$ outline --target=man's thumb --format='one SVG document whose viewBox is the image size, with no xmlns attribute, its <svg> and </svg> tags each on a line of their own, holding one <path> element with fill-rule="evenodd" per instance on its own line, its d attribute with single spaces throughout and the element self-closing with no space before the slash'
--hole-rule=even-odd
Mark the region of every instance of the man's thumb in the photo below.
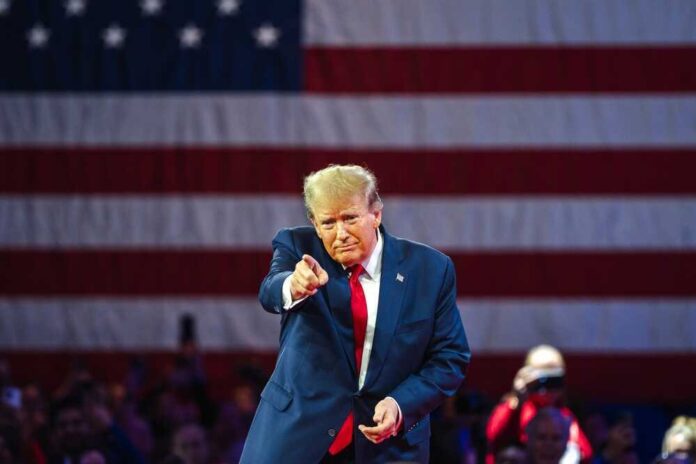
<svg viewBox="0 0 696 464">
<path fill-rule="evenodd" d="M 329 278 L 328 273 L 319 266 L 319 271 L 317 274 L 319 281 L 320 285 L 324 285 L 328 282 Z"/>
</svg>

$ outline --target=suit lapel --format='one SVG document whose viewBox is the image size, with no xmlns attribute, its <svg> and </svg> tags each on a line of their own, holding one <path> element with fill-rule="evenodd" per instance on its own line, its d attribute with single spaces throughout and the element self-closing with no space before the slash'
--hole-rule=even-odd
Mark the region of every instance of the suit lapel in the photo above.
<svg viewBox="0 0 696 464">
<path fill-rule="evenodd" d="M 383 233 L 384 241 L 377 318 L 375 331 L 366 380 L 363 388 L 369 387 L 378 377 L 385 362 L 397 323 L 400 317 L 403 298 L 408 281 L 406 274 L 402 268 L 402 261 L 403 257 L 393 238 L 387 234 Z"/>
<path fill-rule="evenodd" d="M 324 288 L 325 290 L 324 294 L 332 316 L 331 318 L 345 355 L 354 375 L 357 377 L 355 363 L 353 328 L 353 323 L 350 300 L 350 289 L 346 272 L 341 265 L 329 257 L 327 252 L 326 259 L 321 264 L 329 275 L 329 280 Z"/>
</svg>

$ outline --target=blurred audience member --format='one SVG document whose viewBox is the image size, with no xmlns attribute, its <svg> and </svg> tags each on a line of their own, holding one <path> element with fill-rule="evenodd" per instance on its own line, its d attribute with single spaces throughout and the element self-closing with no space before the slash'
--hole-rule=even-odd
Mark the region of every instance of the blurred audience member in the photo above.
<svg viewBox="0 0 696 464">
<path fill-rule="evenodd" d="M 172 454 L 181 459 L 184 464 L 209 464 L 210 453 L 205 430 L 199 424 L 190 424 L 184 425 L 175 431 L 172 441 Z"/>
<path fill-rule="evenodd" d="M 124 432 L 143 457 L 151 457 L 154 447 L 154 440 L 149 423 L 144 418 L 139 415 L 137 405 L 127 392 L 125 386 L 121 384 L 112 384 L 109 389 L 109 403 L 115 422 Z"/>
<path fill-rule="evenodd" d="M 682 453 L 670 453 L 668 454 L 663 454 L 659 456 L 653 462 L 653 464 L 694 464 L 694 460 L 687 455 Z"/>
<path fill-rule="evenodd" d="M 47 404 L 45 396 L 39 385 L 31 383 L 25 386 L 22 391 L 22 403 L 20 411 L 20 419 L 22 430 L 23 449 L 22 453 L 23 457 L 23 462 L 27 464 L 46 464 L 46 458 L 44 452 L 49 446 L 49 430 Z"/>
<path fill-rule="evenodd" d="M 21 463 L 20 459 L 21 437 L 18 424 L 12 424 L 8 422 L 3 418 L 0 423 L 0 464 L 17 464 Z"/>
<path fill-rule="evenodd" d="M 240 459 L 245 439 L 258 404 L 259 389 L 247 381 L 233 388 L 231 401 L 226 402 L 221 406 L 218 418 L 212 430 L 212 439 L 215 456 L 227 463 L 237 463 Z"/>
<path fill-rule="evenodd" d="M 495 464 L 527 464 L 527 454 L 525 449 L 519 446 L 512 445 L 502 449 L 496 454 L 495 459 Z"/>
<path fill-rule="evenodd" d="M 82 392 L 84 396 L 74 394 L 59 401 L 55 406 L 53 416 L 53 448 L 49 455 L 48 464 L 78 463 L 85 452 L 91 449 L 100 449 L 109 464 L 135 464 L 144 463 L 143 459 L 123 432 L 113 421 L 110 413 L 106 407 L 101 401 L 101 393 L 97 390 L 90 392 Z"/>
<path fill-rule="evenodd" d="M 66 462 L 78 462 L 79 457 L 90 445 L 90 435 L 89 424 L 86 418 L 83 410 L 81 401 L 76 397 L 71 396 L 59 401 L 55 406 L 52 413 L 51 422 L 52 435 L 51 438 L 51 448 L 48 454 L 48 460 L 49 464 L 63 464 Z"/>
<path fill-rule="evenodd" d="M 681 416 L 675 419 L 670 427 L 666 432 L 664 436 L 661 456 L 656 460 L 664 464 L 693 464 L 696 460 L 696 418 Z"/>
<path fill-rule="evenodd" d="M 94 449 L 91 449 L 86 451 L 81 455 L 80 459 L 79 464 L 108 464 L 106 458 L 102 452 Z"/>
<path fill-rule="evenodd" d="M 543 407 L 537 411 L 536 415 L 530 420 L 525 429 L 527 437 L 527 448 L 528 462 L 531 464 L 559 464 L 565 453 L 570 434 L 571 424 L 571 420 L 558 409 L 553 407 Z"/>
<path fill-rule="evenodd" d="M 505 396 L 494 409 L 488 421 L 486 432 L 489 447 L 486 460 L 488 464 L 493 464 L 497 453 L 502 449 L 511 445 L 520 445 L 525 446 L 527 442 L 526 427 L 540 408 L 551 406 L 558 408 L 561 414 L 570 420 L 570 430 L 563 460 L 564 464 L 582 461 L 588 463 L 592 455 L 592 449 L 588 440 L 580 428 L 574 415 L 565 405 L 565 364 L 562 356 L 558 350 L 548 345 L 541 345 L 531 349 L 527 355 L 524 366 L 518 371 L 513 382 L 513 391 Z"/>
<path fill-rule="evenodd" d="M 67 374 L 63 379 L 61 383 L 54 393 L 53 397 L 58 399 L 65 398 L 80 392 L 80 391 L 91 388 L 94 384 L 94 380 L 83 359 L 78 358 L 73 359 L 71 367 Z"/>
<path fill-rule="evenodd" d="M 431 452 L 430 457 L 431 461 L 440 464 L 475 464 L 484 460 L 486 447 L 485 424 L 487 416 L 490 411 L 490 402 L 480 393 L 459 391 L 454 397 L 447 398 L 432 416 Z"/>
<path fill-rule="evenodd" d="M 636 449 L 636 432 L 631 414 L 627 412 L 620 412 L 609 423 L 605 416 L 599 413 L 594 413 L 585 418 L 584 425 L 595 453 L 592 459 L 592 464 L 633 464 L 639 461 Z"/>
<path fill-rule="evenodd" d="M 161 460 L 169 451 L 171 447 L 170 439 L 176 429 L 186 424 L 193 423 L 201 423 L 209 426 L 212 422 L 213 413 L 215 409 L 212 400 L 208 397 L 207 384 L 200 354 L 194 342 L 188 341 L 181 346 L 181 350 L 170 369 L 163 384 L 153 394 L 147 402 L 154 440 L 154 457 L 156 461 Z"/>
</svg>

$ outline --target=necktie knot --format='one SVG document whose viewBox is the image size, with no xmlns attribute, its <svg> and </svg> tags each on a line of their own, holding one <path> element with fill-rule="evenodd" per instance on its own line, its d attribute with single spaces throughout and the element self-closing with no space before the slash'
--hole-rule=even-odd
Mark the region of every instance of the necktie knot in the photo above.
<svg viewBox="0 0 696 464">
<path fill-rule="evenodd" d="M 364 267 L 360 264 L 355 264 L 357 265 L 353 265 L 350 269 L 351 272 L 350 279 L 351 282 L 358 282 L 358 280 L 361 274 L 365 271 Z"/>
</svg>

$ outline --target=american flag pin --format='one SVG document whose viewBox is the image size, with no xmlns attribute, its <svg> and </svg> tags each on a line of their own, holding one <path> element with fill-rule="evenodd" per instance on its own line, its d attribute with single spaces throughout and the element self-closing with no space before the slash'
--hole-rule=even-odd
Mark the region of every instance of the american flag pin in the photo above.
<svg viewBox="0 0 696 464">
<path fill-rule="evenodd" d="M 399 282 L 403 282 L 404 280 L 404 276 L 399 273 L 397 273 L 396 280 Z"/>
</svg>

